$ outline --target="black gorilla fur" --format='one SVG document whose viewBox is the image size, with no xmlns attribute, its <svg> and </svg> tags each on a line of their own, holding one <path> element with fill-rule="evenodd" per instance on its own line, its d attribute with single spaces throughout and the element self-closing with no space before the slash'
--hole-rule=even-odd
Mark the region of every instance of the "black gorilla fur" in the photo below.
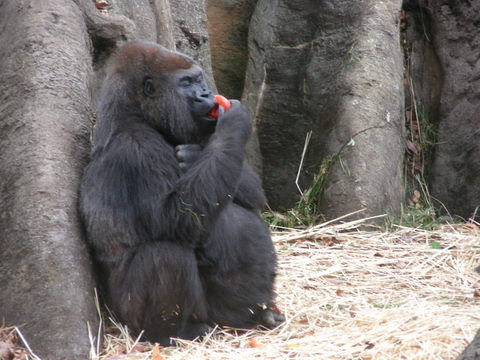
<svg viewBox="0 0 480 360">
<path fill-rule="evenodd" d="M 257 211 L 265 205 L 265 198 L 259 178 L 245 162 L 245 146 L 251 131 L 250 119 L 242 105 L 233 100 L 231 109 L 221 115 L 217 121 L 205 116 L 214 104 L 212 94 L 205 84 L 202 69 L 190 58 L 168 50 L 154 43 L 132 42 L 122 47 L 112 59 L 102 88 L 91 157 L 81 183 L 79 208 L 89 243 L 92 247 L 99 270 L 106 300 L 117 316 L 135 332 L 143 330 L 146 339 L 169 345 L 171 336 L 189 339 L 202 335 L 214 325 L 249 328 L 258 324 L 275 327 L 285 319 L 274 310 L 273 297 L 276 257 L 268 230 Z"/>
</svg>

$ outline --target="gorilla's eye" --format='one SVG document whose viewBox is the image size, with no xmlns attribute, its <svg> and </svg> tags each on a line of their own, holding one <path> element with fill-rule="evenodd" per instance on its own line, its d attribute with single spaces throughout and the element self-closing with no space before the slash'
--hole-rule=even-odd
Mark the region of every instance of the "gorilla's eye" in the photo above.
<svg viewBox="0 0 480 360">
<path fill-rule="evenodd" d="M 180 79 L 180 85 L 183 86 L 187 87 L 192 85 L 193 81 L 192 77 L 190 76 L 185 76 Z"/>
<path fill-rule="evenodd" d="M 145 95 L 149 97 L 152 97 L 155 93 L 155 87 L 152 79 L 150 78 L 145 78 L 144 81 L 144 88 L 143 90 Z"/>
</svg>

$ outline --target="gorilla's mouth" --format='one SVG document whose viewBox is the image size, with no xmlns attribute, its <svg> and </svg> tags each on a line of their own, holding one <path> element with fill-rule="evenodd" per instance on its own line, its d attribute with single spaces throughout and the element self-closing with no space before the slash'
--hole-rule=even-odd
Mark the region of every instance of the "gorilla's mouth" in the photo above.
<svg viewBox="0 0 480 360">
<path fill-rule="evenodd" d="M 191 108 L 192 114 L 196 117 L 206 117 L 215 107 L 217 105 L 213 99 L 213 97 L 202 96 L 198 96 L 193 99 L 193 100 Z"/>
<path fill-rule="evenodd" d="M 207 116 L 203 116 L 198 118 L 197 117 L 197 122 L 199 129 L 201 133 L 206 135 L 208 134 L 212 134 L 215 130 L 216 125 L 217 123 L 217 119 Z"/>
</svg>

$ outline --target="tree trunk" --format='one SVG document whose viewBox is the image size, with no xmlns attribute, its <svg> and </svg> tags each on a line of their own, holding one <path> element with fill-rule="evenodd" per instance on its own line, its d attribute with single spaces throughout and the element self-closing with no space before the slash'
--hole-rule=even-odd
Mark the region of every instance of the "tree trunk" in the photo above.
<svg viewBox="0 0 480 360">
<path fill-rule="evenodd" d="M 87 322 L 96 335 L 98 319 L 94 303 L 94 283 L 91 259 L 83 238 L 76 208 L 78 183 L 90 150 L 89 135 L 96 104 L 96 95 L 102 79 L 105 61 L 118 46 L 128 40 L 139 39 L 153 40 L 194 55 L 211 75 L 205 6 L 203 1 L 139 1 L 117 0 L 107 15 L 98 12 L 91 0 L 2 0 L 0 4 L 0 161 L 0 222 L 2 250 L 0 254 L 0 317 L 4 325 L 18 325 L 35 353 L 44 360 L 87 359 L 90 346 L 87 330 Z"/>
<path fill-rule="evenodd" d="M 445 208 L 453 215 L 460 215 L 466 219 L 470 217 L 480 219 L 480 193 L 479 189 L 480 179 L 480 129 L 478 115 L 480 111 L 480 63 L 478 59 L 480 48 L 480 2 L 444 2 L 436 0 L 430 6 L 433 18 L 433 41 L 442 66 L 444 77 L 440 106 L 438 138 L 432 172 L 432 194 L 438 202 L 438 208 Z"/>
<path fill-rule="evenodd" d="M 315 175 L 322 171 L 329 174 L 321 207 L 329 218 L 364 208 L 368 211 L 361 216 L 398 211 L 403 200 L 402 167 L 404 149 L 403 102 L 403 63 L 399 40 L 398 18 L 401 5 L 401 0 L 380 1 L 343 1 L 311 2 L 275 0 L 259 0 L 251 23 L 249 44 L 250 60 L 247 70 L 244 99 L 255 119 L 263 162 L 263 179 L 270 205 L 278 210 L 293 207 L 300 197 L 295 181 L 301 160 L 306 136 L 309 131 L 313 132 L 305 157 L 300 179 L 300 186 L 304 191 L 310 186 Z M 332 155 L 337 160 L 326 170 L 321 164 Z"/>
<path fill-rule="evenodd" d="M 97 318 L 94 306 L 94 284 L 88 250 L 82 239 L 76 208 L 77 188 L 88 150 L 89 119 L 92 114 L 88 80 L 93 73 L 90 54 L 90 44 L 82 11 L 73 1 L 48 0 L 42 1 L 12 1 L 1 1 L 0 10 L 0 44 L 0 104 L 1 108 L 0 135 L 0 227 L 2 231 L 2 250 L 0 254 L 0 315 L 6 325 L 19 325 L 35 352 L 43 359 L 85 359 L 88 353 L 89 343 L 86 328 L 88 322 L 93 329 L 97 328 Z"/>
</svg>

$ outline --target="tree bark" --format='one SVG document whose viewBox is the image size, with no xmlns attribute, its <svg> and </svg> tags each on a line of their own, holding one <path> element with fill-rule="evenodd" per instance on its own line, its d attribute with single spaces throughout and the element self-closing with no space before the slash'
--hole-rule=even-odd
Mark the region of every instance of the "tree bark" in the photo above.
<svg viewBox="0 0 480 360">
<path fill-rule="evenodd" d="M 460 215 L 466 219 L 470 217 L 480 219 L 480 193 L 479 189 L 480 177 L 480 142 L 478 141 L 480 133 L 478 115 L 480 111 L 480 99 L 479 95 L 480 81 L 480 64 L 478 60 L 478 54 L 480 50 L 480 5 L 479 1 L 471 2 L 452 2 L 432 1 L 431 6 L 433 21 L 433 40 L 444 74 L 444 79 L 440 104 L 439 125 L 437 142 L 432 170 L 432 183 L 431 190 L 440 210 L 445 208 L 453 215 Z"/>
<path fill-rule="evenodd" d="M 91 259 L 83 235 L 77 212 L 77 192 L 80 178 L 90 150 L 89 137 L 97 100 L 96 96 L 102 80 L 106 61 L 113 51 L 128 40 L 141 39 L 157 41 L 171 49 L 182 42 L 186 33 L 199 34 L 201 54 L 196 57 L 211 75 L 211 69 L 204 3 L 193 0 L 180 1 L 146 0 L 139 1 L 117 0 L 107 14 L 100 13 L 90 0 L 2 0 L 0 4 L 0 149 L 0 220 L 2 250 L 0 254 L 0 318 L 5 325 L 18 325 L 35 353 L 43 359 L 87 359 L 90 347 L 87 327 L 89 323 L 95 337 L 98 321 L 93 294 L 95 285 Z M 174 27 L 183 24 L 181 37 Z M 182 21 L 190 13 L 195 20 Z M 172 19 L 170 11 L 173 6 L 176 18 Z M 190 43 L 180 49 L 187 52 Z M 190 48 L 190 54 L 199 49 Z"/>
<path fill-rule="evenodd" d="M 94 305 L 94 284 L 89 254 L 81 235 L 81 230 L 76 211 L 77 188 L 88 150 L 89 119 L 92 114 L 89 92 L 89 78 L 93 73 L 90 54 L 90 43 L 82 11 L 73 1 L 48 0 L 42 1 L 1 1 L 0 10 L 0 41 L 2 45 L 0 56 L 0 164 L 0 221 L 2 249 L 0 253 L 0 317 L 6 325 L 19 325 L 34 351 L 43 359 L 85 359 L 88 353 L 89 344 L 86 323 L 96 330 L 98 321 Z"/>
<path fill-rule="evenodd" d="M 331 218 L 364 208 L 368 210 L 360 216 L 399 211 L 403 199 L 402 168 L 404 150 L 403 61 L 399 40 L 398 22 L 401 0 L 377 1 L 341 1 L 311 2 L 274 0 L 259 0 L 251 22 L 249 44 L 250 58 L 245 82 L 244 101 L 256 120 L 263 163 L 263 179 L 270 205 L 276 209 L 289 209 L 301 198 L 295 182 L 301 160 L 307 132 L 313 132 L 305 157 L 300 179 L 300 187 L 304 190 L 311 186 L 314 176 L 322 171 L 322 162 L 332 155 L 337 160 L 327 170 L 328 177 L 321 206 L 325 215 Z"/>
</svg>

